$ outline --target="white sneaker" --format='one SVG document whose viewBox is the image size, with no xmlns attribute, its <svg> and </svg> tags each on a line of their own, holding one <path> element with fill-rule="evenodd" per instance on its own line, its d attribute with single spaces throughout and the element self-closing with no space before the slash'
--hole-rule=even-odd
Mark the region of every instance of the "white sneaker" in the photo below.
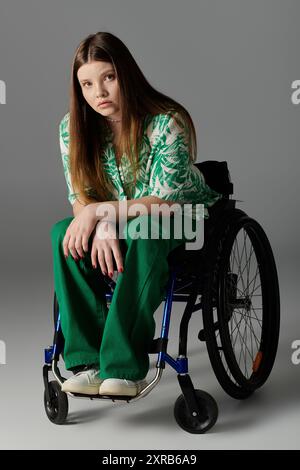
<svg viewBox="0 0 300 470">
<path fill-rule="evenodd" d="M 90 369 L 83 370 L 77 373 L 65 381 L 62 385 L 61 390 L 65 392 L 79 393 L 83 394 L 94 395 L 98 395 L 99 391 L 99 387 L 104 379 L 100 379 L 98 376 L 100 370 L 96 368 L 88 368 Z"/>
<path fill-rule="evenodd" d="M 101 386 L 100 384 L 99 395 L 120 395 L 133 396 L 137 395 L 140 391 L 148 385 L 148 383 L 145 379 L 138 381 L 132 381 L 125 379 L 113 378 L 103 379 Z"/>
</svg>

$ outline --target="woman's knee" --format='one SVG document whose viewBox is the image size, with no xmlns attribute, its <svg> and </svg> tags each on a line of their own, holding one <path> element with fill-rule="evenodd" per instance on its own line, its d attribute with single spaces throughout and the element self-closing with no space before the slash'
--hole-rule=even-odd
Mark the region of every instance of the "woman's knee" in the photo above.
<svg viewBox="0 0 300 470">
<path fill-rule="evenodd" d="M 51 239 L 53 240 L 64 237 L 66 231 L 69 225 L 73 219 L 75 217 L 67 217 L 55 223 L 51 228 L 50 235 L 51 233 Z"/>
</svg>

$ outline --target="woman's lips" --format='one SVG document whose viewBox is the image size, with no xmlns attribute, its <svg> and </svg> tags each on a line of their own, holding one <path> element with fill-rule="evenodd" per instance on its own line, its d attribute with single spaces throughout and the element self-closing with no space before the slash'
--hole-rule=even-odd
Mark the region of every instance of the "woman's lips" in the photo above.
<svg viewBox="0 0 300 470">
<path fill-rule="evenodd" d="M 112 103 L 109 101 L 101 103 L 97 106 L 102 106 L 100 107 L 109 105 Z"/>
</svg>

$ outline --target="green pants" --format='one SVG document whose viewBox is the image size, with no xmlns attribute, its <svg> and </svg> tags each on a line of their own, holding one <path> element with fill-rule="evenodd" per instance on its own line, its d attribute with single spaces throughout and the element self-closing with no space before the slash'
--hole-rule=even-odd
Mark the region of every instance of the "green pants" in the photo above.
<svg viewBox="0 0 300 470">
<path fill-rule="evenodd" d="M 53 259 L 54 287 L 60 310 L 62 332 L 65 340 L 64 351 L 64 360 L 66 369 L 85 364 L 97 364 L 100 369 L 99 377 L 103 379 L 108 378 L 122 378 L 132 380 L 139 380 L 145 377 L 149 369 L 149 356 L 150 346 L 155 334 L 155 326 L 154 313 L 164 299 L 169 273 L 168 254 L 179 245 L 188 240 L 183 236 L 179 239 L 174 238 L 174 228 L 173 219 L 170 220 L 170 239 L 162 238 L 163 229 L 161 219 L 156 224 L 155 230 L 159 235 L 158 239 L 144 239 L 134 237 L 136 224 L 144 217 L 148 218 L 150 228 L 153 223 L 151 216 L 145 215 L 128 220 L 123 231 L 124 238 L 120 240 L 124 263 L 124 272 L 118 274 L 116 285 L 110 307 L 106 305 L 105 290 L 105 282 L 99 266 L 96 270 L 92 267 L 90 254 L 91 250 L 92 236 L 89 241 L 89 249 L 84 258 L 77 261 L 70 255 L 65 259 L 62 244 L 66 230 L 74 217 L 69 217 L 59 221 L 51 227 L 51 236 Z M 134 226 L 128 229 L 132 223 Z"/>
</svg>

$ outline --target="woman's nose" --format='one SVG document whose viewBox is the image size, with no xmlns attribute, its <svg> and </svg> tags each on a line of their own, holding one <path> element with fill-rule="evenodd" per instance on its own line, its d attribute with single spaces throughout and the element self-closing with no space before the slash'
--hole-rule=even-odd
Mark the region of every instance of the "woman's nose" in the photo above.
<svg viewBox="0 0 300 470">
<path fill-rule="evenodd" d="M 104 89 L 100 87 L 99 87 L 97 88 L 96 89 L 96 95 L 97 97 L 106 96 L 106 92 L 105 89 Z"/>
</svg>

